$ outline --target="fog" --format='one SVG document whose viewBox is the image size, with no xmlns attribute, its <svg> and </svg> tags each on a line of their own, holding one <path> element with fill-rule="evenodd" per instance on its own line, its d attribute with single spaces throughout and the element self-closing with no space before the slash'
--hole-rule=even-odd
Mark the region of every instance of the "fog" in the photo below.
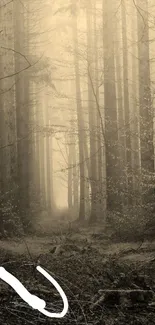
<svg viewBox="0 0 155 325">
<path fill-rule="evenodd" d="M 105 223 L 116 214 L 124 216 L 137 213 L 143 218 L 152 211 L 154 168 L 154 85 L 155 81 L 154 54 L 154 20 L 155 8 L 153 1 L 135 0 L 88 1 L 61 1 L 19 0 L 1 1 L 0 12 L 0 35 L 1 39 L 0 60 L 0 96 L 1 112 L 0 120 L 1 162 L 0 189 L 2 197 L 2 224 L 5 223 L 5 207 L 9 205 L 9 213 L 15 213 L 16 218 L 21 217 L 25 226 L 31 221 L 35 225 L 37 215 L 39 219 L 43 210 L 50 219 L 58 217 L 57 209 L 65 211 L 66 219 L 94 222 L 101 220 Z"/>
</svg>

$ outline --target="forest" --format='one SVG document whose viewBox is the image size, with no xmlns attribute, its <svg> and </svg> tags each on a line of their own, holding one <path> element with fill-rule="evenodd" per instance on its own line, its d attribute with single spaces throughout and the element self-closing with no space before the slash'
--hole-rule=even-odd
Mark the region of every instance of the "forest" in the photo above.
<svg viewBox="0 0 155 325">
<path fill-rule="evenodd" d="M 35 274 L 34 268 L 39 263 L 58 276 L 67 291 L 72 306 L 68 318 L 60 321 L 64 324 L 122 325 L 128 320 L 128 324 L 154 324 L 155 302 L 155 260 L 154 256 L 155 246 L 155 67 L 155 5 L 154 0 L 0 0 L 0 260 L 2 265 L 8 264 L 11 272 L 26 272 L 21 275 L 25 282 L 27 273 L 35 286 L 37 280 L 42 278 Z M 10 324 L 9 314 L 13 322 L 21 324 L 36 323 L 40 324 L 45 323 L 44 319 L 32 314 L 14 296 L 7 310 L 11 314 L 2 313 L 3 324 Z M 51 293 L 42 280 L 41 291 L 43 296 Z M 4 294 L 0 288 L 0 298 Z M 129 313 L 133 307 L 134 315 Z M 133 291 L 136 298 L 133 303 Z"/>
</svg>

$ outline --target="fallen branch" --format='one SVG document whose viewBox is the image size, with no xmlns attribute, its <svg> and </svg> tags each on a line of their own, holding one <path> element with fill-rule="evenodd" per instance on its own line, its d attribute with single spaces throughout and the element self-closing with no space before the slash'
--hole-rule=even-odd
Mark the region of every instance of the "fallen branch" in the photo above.
<svg viewBox="0 0 155 325">
<path fill-rule="evenodd" d="M 96 302 L 95 302 L 91 305 L 91 309 L 93 309 L 98 306 L 102 304 L 109 306 L 115 306 L 120 305 L 128 307 L 136 305 L 141 303 L 149 305 L 148 304 L 153 300 L 154 296 L 154 292 L 152 290 L 132 289 L 123 290 L 123 289 L 114 289 L 108 290 L 110 289 L 106 289 L 104 290 L 99 290 L 99 292 L 101 295 Z"/>
</svg>

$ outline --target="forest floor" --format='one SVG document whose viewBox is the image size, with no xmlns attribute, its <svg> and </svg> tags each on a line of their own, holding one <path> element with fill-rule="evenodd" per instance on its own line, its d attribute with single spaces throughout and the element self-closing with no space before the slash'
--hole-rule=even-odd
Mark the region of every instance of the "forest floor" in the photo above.
<svg viewBox="0 0 155 325">
<path fill-rule="evenodd" d="M 11 324 L 56 324 L 119 325 L 132 324 L 136 325 L 145 324 L 155 324 L 155 298 L 136 299 L 134 303 L 127 297 L 121 301 L 115 296 L 107 302 L 103 290 L 112 290 L 120 292 L 137 291 L 155 291 L 155 241 L 151 242 L 137 243 L 111 243 L 109 239 L 104 236 L 104 232 L 100 229 L 94 228 L 84 229 L 54 231 L 47 235 L 20 238 L 3 240 L 0 241 L 0 264 L 19 279 L 31 293 L 34 293 L 47 302 L 47 309 L 56 312 L 61 311 L 63 307 L 61 299 L 55 288 L 46 281 L 35 268 L 38 264 L 46 270 L 55 278 L 62 287 L 68 298 L 69 304 L 69 312 L 65 317 L 59 320 L 54 320 L 46 317 L 26 305 L 10 287 L 1 281 L 0 284 L 0 301 L 1 305 L 0 314 L 0 318 L 4 324 L 10 325 Z"/>
</svg>

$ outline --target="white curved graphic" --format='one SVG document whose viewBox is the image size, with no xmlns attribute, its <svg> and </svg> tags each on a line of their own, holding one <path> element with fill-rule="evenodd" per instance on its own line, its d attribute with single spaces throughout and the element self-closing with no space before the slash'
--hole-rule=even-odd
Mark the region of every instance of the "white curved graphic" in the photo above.
<svg viewBox="0 0 155 325">
<path fill-rule="evenodd" d="M 64 292 L 60 286 L 53 277 L 48 274 L 42 267 L 38 266 L 37 265 L 37 270 L 53 284 L 59 293 L 63 301 L 64 305 L 63 311 L 59 313 L 52 313 L 45 310 L 46 304 L 46 302 L 35 295 L 32 295 L 23 285 L 19 280 L 10 273 L 6 271 L 4 267 L 0 267 L 0 278 L 4 281 L 8 283 L 17 293 L 22 299 L 34 309 L 36 309 L 46 316 L 48 317 L 55 318 L 63 318 L 66 314 L 68 310 L 68 300 Z"/>
<path fill-rule="evenodd" d="M 45 276 L 55 287 L 61 296 L 62 300 L 63 300 L 64 306 L 63 311 L 59 313 L 51 313 L 47 311 L 44 309 L 45 307 L 40 309 L 39 307 L 38 309 L 39 311 L 45 315 L 49 317 L 56 318 L 63 318 L 66 314 L 68 310 L 68 300 L 64 292 L 60 286 L 53 277 L 48 274 L 44 269 L 39 266 L 37 266 L 37 270 Z"/>
</svg>

